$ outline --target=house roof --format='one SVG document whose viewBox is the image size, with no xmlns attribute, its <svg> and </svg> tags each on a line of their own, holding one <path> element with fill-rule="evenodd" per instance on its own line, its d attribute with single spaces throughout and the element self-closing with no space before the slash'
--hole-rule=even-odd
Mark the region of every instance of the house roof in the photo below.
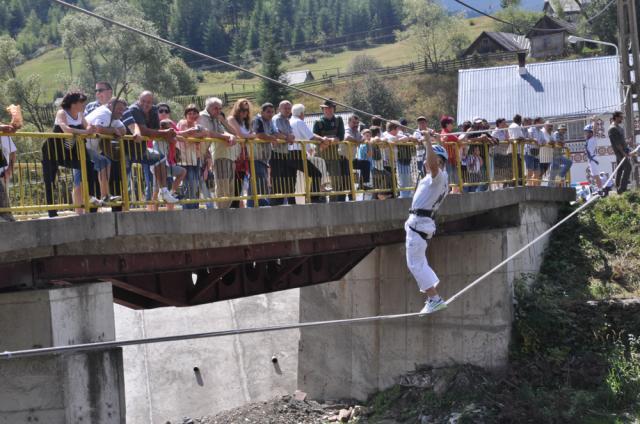
<svg viewBox="0 0 640 424">
<path fill-rule="evenodd" d="M 528 50 L 530 44 L 528 39 L 524 35 L 502 32 L 491 32 L 483 31 L 464 52 L 463 56 L 471 52 L 480 41 L 482 39 L 486 37 L 491 39 L 507 51 L 511 51 L 515 52 Z"/>
<path fill-rule="evenodd" d="M 559 11 L 555 9 L 555 3 L 561 8 L 564 13 L 579 13 L 580 9 L 578 5 L 575 0 L 545 0 L 543 10 L 552 9 L 555 13 L 559 13 Z M 584 6 L 590 3 L 590 0 L 581 0 L 582 5 Z"/>
<path fill-rule="evenodd" d="M 557 30 L 557 32 L 565 31 L 570 33 L 574 33 L 577 29 L 575 25 L 571 23 L 555 17 L 549 15 L 545 15 L 539 19 L 533 27 L 527 34 L 527 37 L 530 38 L 536 35 L 543 35 L 548 34 L 555 31 L 548 31 L 551 30 Z"/>
<path fill-rule="evenodd" d="M 458 109 L 457 118 L 460 123 L 478 116 L 494 121 L 501 117 L 510 118 L 517 113 L 524 116 L 541 117 L 548 117 L 610 112 L 620 107 L 619 67 L 616 56 L 606 56 L 593 58 L 537 63 L 531 63 L 526 66 L 528 74 L 521 76 L 517 65 L 463 70 L 459 70 L 458 99 Z"/>
<path fill-rule="evenodd" d="M 289 84 L 294 85 L 303 83 L 314 79 L 313 75 L 310 70 L 299 70 L 287 72 L 283 75 L 283 79 Z"/>
</svg>

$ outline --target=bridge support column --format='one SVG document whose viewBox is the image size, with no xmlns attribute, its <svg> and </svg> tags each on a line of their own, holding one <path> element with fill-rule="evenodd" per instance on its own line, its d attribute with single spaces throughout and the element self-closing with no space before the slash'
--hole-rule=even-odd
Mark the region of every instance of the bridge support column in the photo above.
<svg viewBox="0 0 640 424">
<path fill-rule="evenodd" d="M 0 360 L 0 424 L 11 423 L 43 423 L 52 424 L 83 423 L 125 423 L 124 390 L 121 348 L 101 351 Z M 29 291 L 0 294 L 0 351 L 10 351 L 114 340 L 115 336 L 112 290 L 109 283 L 99 283 L 51 290 Z"/>
</svg>

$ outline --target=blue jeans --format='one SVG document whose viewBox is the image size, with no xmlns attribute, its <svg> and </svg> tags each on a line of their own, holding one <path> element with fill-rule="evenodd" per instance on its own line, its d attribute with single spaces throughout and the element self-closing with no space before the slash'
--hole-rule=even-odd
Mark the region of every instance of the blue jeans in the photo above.
<svg viewBox="0 0 640 424">
<path fill-rule="evenodd" d="M 403 164 L 398 161 L 397 166 L 398 184 L 400 188 L 412 187 L 413 185 L 412 177 L 411 172 L 411 168 L 410 164 Z M 405 190 L 400 191 L 399 198 L 409 198 L 413 195 L 411 190 Z"/>
<path fill-rule="evenodd" d="M 262 161 L 255 161 L 256 184 L 257 188 L 257 194 L 267 194 L 267 164 Z M 260 207 L 265 206 L 269 206 L 269 199 L 259 199 L 258 203 Z M 251 182 L 249 185 L 248 195 L 251 196 L 253 195 L 253 190 Z M 254 207 L 254 202 L 252 199 L 247 201 L 247 207 Z"/>
<path fill-rule="evenodd" d="M 200 184 L 200 166 L 183 166 L 187 171 L 186 177 L 183 181 L 183 193 L 186 199 L 199 199 L 198 191 Z M 197 203 L 183 204 L 183 209 L 199 209 L 199 204 Z"/>
<path fill-rule="evenodd" d="M 568 172 L 572 165 L 572 161 L 568 158 L 563 156 L 555 156 L 551 165 L 550 174 L 550 179 L 551 183 L 554 183 L 558 173 L 562 180 L 564 180 Z"/>
</svg>

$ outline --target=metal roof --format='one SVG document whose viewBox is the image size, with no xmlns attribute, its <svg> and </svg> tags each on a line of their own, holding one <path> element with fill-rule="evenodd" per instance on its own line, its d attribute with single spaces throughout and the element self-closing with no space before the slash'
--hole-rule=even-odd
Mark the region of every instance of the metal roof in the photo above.
<svg viewBox="0 0 640 424">
<path fill-rule="evenodd" d="M 288 84 L 292 85 L 301 84 L 305 82 L 314 80 L 313 75 L 310 70 L 299 70 L 295 71 L 291 71 L 284 74 L 282 79 L 286 81 Z"/>
<path fill-rule="evenodd" d="M 503 117 L 509 119 L 517 113 L 524 116 L 537 117 L 548 117 L 611 112 L 620 107 L 621 97 L 619 85 L 619 69 L 616 55 L 583 59 L 526 64 L 527 75 L 521 76 L 517 65 L 487 68 L 460 70 L 458 84 L 458 108 L 457 119 L 459 123 L 479 116 L 491 121 Z"/>
<path fill-rule="evenodd" d="M 523 35 L 516 34 L 503 32 L 486 32 L 487 36 L 493 39 L 507 50 L 510 51 L 521 51 L 529 49 L 529 40 Z"/>
</svg>

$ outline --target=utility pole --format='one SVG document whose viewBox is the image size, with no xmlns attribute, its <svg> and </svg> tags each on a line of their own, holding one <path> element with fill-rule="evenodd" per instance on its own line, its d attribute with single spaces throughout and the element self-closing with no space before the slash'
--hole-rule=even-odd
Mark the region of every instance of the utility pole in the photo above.
<svg viewBox="0 0 640 424">
<path fill-rule="evenodd" d="M 625 135 L 632 138 L 632 142 L 635 146 L 636 136 L 640 132 L 636 131 L 634 123 L 635 120 L 634 109 L 639 110 L 637 107 L 640 96 L 638 78 L 640 75 L 640 46 L 638 38 L 638 27 L 635 0 L 618 0 L 617 5 L 619 40 L 619 48 L 621 64 L 621 72 L 623 88 L 623 92 L 626 94 L 628 90 L 625 100 Z M 636 82 L 632 84 L 632 73 L 635 74 Z"/>
<path fill-rule="evenodd" d="M 617 15 L 619 35 L 619 45 L 620 61 L 623 91 L 626 95 L 624 109 L 625 121 L 625 133 L 626 137 L 631 139 L 631 146 L 636 146 L 636 137 L 640 131 L 636 131 L 635 124 L 636 118 L 634 110 L 640 111 L 638 102 L 640 101 L 640 46 L 638 38 L 638 26 L 636 10 L 636 0 L 617 0 Z M 634 175 L 630 176 L 635 180 L 636 187 L 640 186 L 640 177 L 638 174 L 638 167 L 635 167 Z M 632 73 L 635 77 L 635 82 L 632 82 Z"/>
</svg>

